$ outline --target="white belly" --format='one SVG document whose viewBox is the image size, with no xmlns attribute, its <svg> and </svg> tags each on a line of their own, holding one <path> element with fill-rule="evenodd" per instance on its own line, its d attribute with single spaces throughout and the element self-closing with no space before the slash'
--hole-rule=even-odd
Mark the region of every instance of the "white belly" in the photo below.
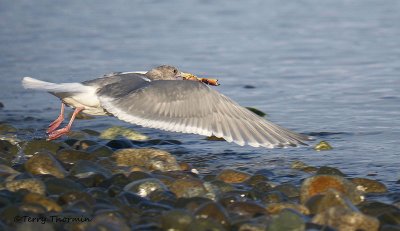
<svg viewBox="0 0 400 231">
<path fill-rule="evenodd" d="M 80 107 L 85 109 L 81 112 L 83 112 L 87 114 L 94 115 L 107 115 L 104 109 L 101 107 L 100 102 L 97 96 L 94 92 L 89 92 L 85 93 L 79 93 L 69 96 L 61 98 L 63 102 L 68 105 L 72 107 L 76 108 Z"/>
</svg>

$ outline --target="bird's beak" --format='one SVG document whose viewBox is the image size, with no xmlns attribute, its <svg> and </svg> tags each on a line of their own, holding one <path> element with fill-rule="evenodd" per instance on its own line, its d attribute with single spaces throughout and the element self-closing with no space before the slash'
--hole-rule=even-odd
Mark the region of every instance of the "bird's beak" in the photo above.
<svg viewBox="0 0 400 231">
<path fill-rule="evenodd" d="M 182 72 L 181 71 L 180 76 L 183 80 L 189 80 L 202 82 L 206 84 L 215 86 L 219 86 L 221 84 L 219 84 L 217 79 L 207 78 L 200 78 L 193 74 L 189 73 Z"/>
</svg>

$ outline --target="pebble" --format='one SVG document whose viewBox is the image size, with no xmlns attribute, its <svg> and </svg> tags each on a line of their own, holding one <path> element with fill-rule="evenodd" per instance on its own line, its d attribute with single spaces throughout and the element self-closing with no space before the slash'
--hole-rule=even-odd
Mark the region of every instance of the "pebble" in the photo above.
<svg viewBox="0 0 400 231">
<path fill-rule="evenodd" d="M 43 195 L 46 193 L 46 187 L 44 183 L 41 180 L 33 178 L 29 178 L 31 179 L 22 179 L 5 182 L 5 188 L 10 191 L 15 192 L 22 189 L 26 190 L 30 192 L 37 193 Z"/>
<path fill-rule="evenodd" d="M 160 180 L 153 178 L 145 178 L 145 179 L 134 181 L 126 185 L 123 190 L 126 191 L 135 193 L 140 196 L 142 197 L 146 197 L 152 192 L 158 190 L 167 190 L 167 187 Z"/>
<path fill-rule="evenodd" d="M 38 140 L 32 140 L 22 145 L 25 155 L 33 155 L 37 152 L 42 151 L 47 151 L 53 153 L 51 154 L 56 154 L 57 151 L 65 147 L 62 143 L 58 143 L 54 141 Z"/>
<path fill-rule="evenodd" d="M 249 174 L 241 171 L 230 169 L 223 169 L 216 177 L 216 178 L 226 183 L 241 183 L 249 179 L 252 176 Z"/>
<path fill-rule="evenodd" d="M 193 215 L 182 209 L 176 209 L 168 211 L 167 211 L 162 214 L 161 221 L 162 228 L 165 230 L 187 230 L 188 226 L 191 224 L 194 219 Z"/>
<path fill-rule="evenodd" d="M 311 197 L 317 194 L 324 193 L 330 189 L 336 190 L 342 193 L 349 198 L 352 203 L 357 204 L 363 201 L 364 197 L 360 191 L 356 189 L 356 185 L 344 178 L 340 176 L 334 175 L 317 175 L 308 178 L 304 180 L 301 186 L 300 191 L 300 199 L 303 204 Z"/>
<path fill-rule="evenodd" d="M 384 193 L 388 191 L 386 186 L 382 183 L 375 180 L 364 178 L 354 178 L 350 180 L 356 185 L 357 185 L 357 189 L 366 193 Z"/>
<path fill-rule="evenodd" d="M 186 179 L 179 179 L 173 182 L 169 187 L 172 192 L 178 197 L 190 197 L 205 196 L 207 193 L 207 191 L 201 180 L 193 178 L 190 178 Z"/>
<path fill-rule="evenodd" d="M 325 166 L 323 166 L 319 168 L 316 173 L 318 175 L 333 175 L 344 176 L 342 177 L 347 176 L 339 170 L 339 169 L 331 167 Z"/>
<path fill-rule="evenodd" d="M 333 189 L 328 190 L 322 194 L 318 194 L 313 196 L 309 198 L 305 204 L 312 214 L 316 214 L 325 211 L 330 208 L 333 207 L 339 207 L 352 210 L 357 210 L 351 202 L 346 196 L 339 192 Z"/>
<path fill-rule="evenodd" d="M 319 143 L 314 146 L 314 150 L 319 151 L 325 151 L 333 149 L 331 145 L 326 141 L 320 141 Z"/>
<path fill-rule="evenodd" d="M 360 230 L 377 231 L 379 228 L 379 220 L 373 217 L 365 215 L 359 212 L 343 208 L 337 207 L 332 207 L 322 213 L 317 214 L 312 218 L 312 222 L 317 224 L 330 226 L 340 231 L 347 231 L 354 230 L 352 231 Z"/>
<path fill-rule="evenodd" d="M 217 203 L 213 202 L 209 202 L 202 205 L 196 210 L 194 214 L 195 214 L 196 218 L 209 219 L 211 219 L 217 222 L 223 226 L 227 229 L 229 229 L 230 225 L 230 221 L 228 213 L 225 208 L 221 205 Z"/>
<path fill-rule="evenodd" d="M 34 175 L 41 174 L 48 174 L 54 176 L 58 178 L 64 178 L 66 175 L 66 171 L 56 159 L 55 159 L 53 155 L 45 151 L 40 151 L 40 152 L 34 155 L 29 159 L 25 162 L 24 166 L 27 172 L 28 172 Z"/>
<path fill-rule="evenodd" d="M 101 132 L 99 138 L 112 140 L 118 138 L 118 137 L 122 137 L 131 140 L 135 140 L 140 141 L 147 140 L 150 138 L 149 137 L 133 130 L 127 128 L 116 126 L 109 128 Z"/>
<path fill-rule="evenodd" d="M 105 168 L 98 164 L 88 160 L 78 160 L 74 166 L 70 169 L 70 174 L 79 178 L 84 178 L 94 174 L 98 174 L 102 175 L 107 178 L 112 176 L 110 175 L 112 175 L 111 171 Z"/>
<path fill-rule="evenodd" d="M 154 149 L 149 149 L 122 149 L 115 151 L 112 155 L 118 165 L 123 166 L 140 166 L 144 167 L 149 170 L 172 171 L 176 170 L 180 170 L 180 167 L 176 160 L 177 159 L 168 152 L 162 150 Z"/>
<path fill-rule="evenodd" d="M 25 203 L 29 203 L 38 204 L 44 207 L 48 211 L 58 212 L 62 211 L 62 210 L 61 206 L 56 203 L 55 201 L 40 194 L 34 193 L 30 193 L 26 194 L 23 200 Z"/>
<path fill-rule="evenodd" d="M 277 214 L 281 212 L 282 210 L 287 209 L 291 209 L 296 211 L 304 215 L 309 215 L 310 213 L 309 209 L 305 206 L 304 205 L 286 202 L 282 202 L 280 203 L 272 203 L 267 205 L 266 208 L 267 212 L 270 214 Z"/>
<path fill-rule="evenodd" d="M 66 164 L 75 164 L 77 161 L 82 160 L 94 160 L 95 158 L 95 157 L 84 151 L 75 150 L 71 149 L 63 149 L 59 151 L 56 153 L 57 159 Z"/>
<path fill-rule="evenodd" d="M 272 218 L 269 225 L 267 230 L 270 231 L 282 231 L 286 230 L 295 231 L 304 231 L 306 227 L 306 223 L 305 219 L 301 214 L 294 210 L 290 209 L 283 209 L 280 213 L 272 217 Z"/>
</svg>

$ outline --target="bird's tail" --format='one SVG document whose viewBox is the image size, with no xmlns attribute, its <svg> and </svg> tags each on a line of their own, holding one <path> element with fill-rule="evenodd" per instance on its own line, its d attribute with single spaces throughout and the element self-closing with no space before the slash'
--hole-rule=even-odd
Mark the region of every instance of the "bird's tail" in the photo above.
<svg viewBox="0 0 400 231">
<path fill-rule="evenodd" d="M 28 89 L 32 89 L 45 91 L 54 92 L 87 92 L 89 86 L 86 86 L 80 83 L 60 83 L 60 84 L 43 81 L 29 77 L 24 77 L 22 80 L 22 84 L 24 88 Z"/>
</svg>

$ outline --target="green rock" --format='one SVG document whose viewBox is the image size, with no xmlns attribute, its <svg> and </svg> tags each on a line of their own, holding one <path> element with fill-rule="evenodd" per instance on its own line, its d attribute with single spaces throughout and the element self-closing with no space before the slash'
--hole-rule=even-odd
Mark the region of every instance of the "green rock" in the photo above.
<svg viewBox="0 0 400 231">
<path fill-rule="evenodd" d="M 284 209 L 277 215 L 272 217 L 272 218 L 267 230 L 270 231 L 304 231 L 306 227 L 306 223 L 304 217 L 299 213 L 293 210 L 289 209 Z"/>
<path fill-rule="evenodd" d="M 339 169 L 331 167 L 325 166 L 323 166 L 319 168 L 316 173 L 318 175 L 330 175 L 347 176 L 339 170 Z"/>
<path fill-rule="evenodd" d="M 320 213 L 327 210 L 332 207 L 339 207 L 355 211 L 357 211 L 357 210 L 351 202 L 346 196 L 339 192 L 333 189 L 329 189 L 328 191 L 324 192 L 324 194 L 318 194 L 314 196 L 307 200 L 305 204 L 307 208 L 309 208 L 311 214 L 315 214 Z"/>
<path fill-rule="evenodd" d="M 41 174 L 49 174 L 54 176 L 58 178 L 64 178 L 66 174 L 65 170 L 57 160 L 50 154 L 46 152 L 39 152 L 33 156 L 27 161 L 25 162 L 24 166 L 27 172 L 28 172 L 34 175 Z"/>
<path fill-rule="evenodd" d="M 67 164 L 74 164 L 80 160 L 92 160 L 96 159 L 95 157 L 84 151 L 82 151 L 71 149 L 63 149 L 59 151 L 58 151 L 56 155 L 58 159 L 59 160 L 64 163 Z"/>
<path fill-rule="evenodd" d="M 247 109 L 259 116 L 262 117 L 266 116 L 266 113 L 263 112 L 255 108 L 251 107 L 246 107 Z"/>
<path fill-rule="evenodd" d="M 46 190 L 45 184 L 40 180 L 39 179 L 31 178 L 29 179 L 22 179 L 5 182 L 5 188 L 10 191 L 15 192 L 19 190 L 24 189 L 30 192 L 37 193 L 43 195 L 45 194 Z"/>
<path fill-rule="evenodd" d="M 207 219 L 201 218 L 200 219 L 196 219 L 188 226 L 187 230 L 194 231 L 224 231 L 226 230 L 222 225 L 215 221 L 211 219 Z"/>
<path fill-rule="evenodd" d="M 46 151 L 48 151 L 54 154 L 59 150 L 63 148 L 64 148 L 63 144 L 52 141 L 40 140 L 31 140 L 33 141 L 28 141 L 28 142 L 22 145 L 24 152 L 27 155 L 33 155 L 37 152 L 45 150 Z"/>
<path fill-rule="evenodd" d="M 350 180 L 355 184 L 356 184 L 358 189 L 367 193 L 383 193 L 387 192 L 387 187 L 382 183 L 375 180 L 364 178 L 354 178 Z"/>
<path fill-rule="evenodd" d="M 112 156 L 116 161 L 117 165 L 122 166 L 139 166 L 144 167 L 149 170 L 171 171 L 180 170 L 180 167 L 176 160 L 176 158 L 168 152 L 162 150 L 154 149 L 136 149 L 130 148 L 128 149 L 120 149 L 114 152 Z"/>
<path fill-rule="evenodd" d="M 157 179 L 153 178 L 145 178 L 145 179 L 134 181 L 128 184 L 124 187 L 124 191 L 132 192 L 142 197 L 146 197 L 147 196 L 152 192 L 158 190 L 162 190 L 166 192 L 167 188 L 164 183 Z"/>
<path fill-rule="evenodd" d="M 112 175 L 111 171 L 94 162 L 86 160 L 78 160 L 75 164 L 70 170 L 70 175 L 72 175 L 79 178 L 84 178 L 94 174 L 98 174 L 102 175 L 107 178 L 111 176 Z"/>
<path fill-rule="evenodd" d="M 178 209 L 174 209 L 174 210 L 164 212 L 161 218 L 161 224 L 163 229 L 166 230 L 186 230 L 189 225 L 194 219 L 194 217 L 189 213 L 185 210 Z"/>
<path fill-rule="evenodd" d="M 0 123 L 0 134 L 14 133 L 17 132 L 17 129 L 11 125 L 3 123 Z"/>
<path fill-rule="evenodd" d="M 229 229 L 230 225 L 230 223 L 228 213 L 225 208 L 218 203 L 213 202 L 209 202 L 209 203 L 204 204 L 197 209 L 195 213 L 195 217 L 200 218 L 211 219 L 217 222 L 223 226 L 227 229 Z"/>
<path fill-rule="evenodd" d="M 319 151 L 325 151 L 333 149 L 331 145 L 326 141 L 322 141 L 320 142 L 316 145 L 314 146 L 314 150 Z"/>
<path fill-rule="evenodd" d="M 109 140 L 115 139 L 118 137 L 123 137 L 131 140 L 135 140 L 139 141 L 144 140 L 148 140 L 149 138 L 147 136 L 130 129 L 122 127 L 116 126 L 104 130 L 100 135 L 100 138 L 105 139 L 111 139 Z"/>
<path fill-rule="evenodd" d="M 312 223 L 329 226 L 337 230 L 359 230 L 378 231 L 380 223 L 378 219 L 363 214 L 359 212 L 339 207 L 332 207 L 327 210 L 321 213 L 316 214 L 312 219 Z"/>
</svg>

